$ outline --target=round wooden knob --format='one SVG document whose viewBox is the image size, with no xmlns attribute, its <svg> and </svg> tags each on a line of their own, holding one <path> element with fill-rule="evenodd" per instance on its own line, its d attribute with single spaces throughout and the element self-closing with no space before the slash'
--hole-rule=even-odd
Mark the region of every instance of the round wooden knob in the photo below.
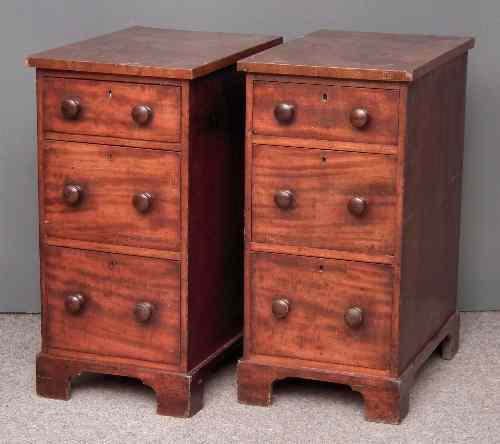
<svg viewBox="0 0 500 444">
<path fill-rule="evenodd" d="M 295 106 L 291 104 L 287 103 L 279 103 L 274 110 L 274 115 L 277 121 L 283 124 L 287 124 L 291 123 L 294 119 L 295 113 Z"/>
<path fill-rule="evenodd" d="M 73 314 L 77 314 L 81 312 L 85 303 L 85 298 L 82 294 L 76 293 L 78 294 L 74 294 L 66 296 L 65 301 L 65 307 L 67 312 Z"/>
<path fill-rule="evenodd" d="M 62 194 L 62 198 L 65 203 L 70 206 L 74 206 L 78 205 L 81 201 L 83 197 L 83 189 L 80 185 L 76 184 L 68 184 L 64 186 Z"/>
<path fill-rule="evenodd" d="M 281 209 L 286 210 L 292 208 L 294 204 L 295 198 L 293 191 L 289 190 L 278 190 L 274 195 L 274 201 L 277 206 Z"/>
<path fill-rule="evenodd" d="M 146 213 L 151 210 L 153 203 L 153 195 L 147 192 L 142 192 L 134 195 L 132 201 L 133 205 L 139 213 Z"/>
<path fill-rule="evenodd" d="M 357 307 L 350 307 L 345 313 L 344 318 L 347 325 L 351 328 L 356 329 L 360 327 L 363 323 L 363 311 L 361 308 Z"/>
<path fill-rule="evenodd" d="M 153 111 L 151 107 L 147 105 L 138 105 L 133 108 L 131 114 L 133 119 L 139 126 L 143 126 L 147 125 L 150 121 L 153 115 Z"/>
<path fill-rule="evenodd" d="M 135 305 L 134 311 L 134 315 L 136 320 L 141 323 L 144 323 L 149 322 L 153 314 L 154 308 L 152 304 L 148 302 L 140 302 Z"/>
<path fill-rule="evenodd" d="M 81 110 L 81 106 L 79 98 L 66 98 L 61 103 L 61 112 L 64 118 L 70 120 L 76 120 Z"/>
<path fill-rule="evenodd" d="M 369 115 L 367 110 L 363 108 L 354 108 L 350 113 L 350 121 L 352 125 L 356 128 L 360 129 L 366 126 L 369 120 Z"/>
<path fill-rule="evenodd" d="M 284 298 L 281 298 L 273 300 L 272 305 L 272 312 L 275 318 L 277 319 L 281 319 L 286 318 L 289 313 L 290 309 L 290 301 Z"/>
<path fill-rule="evenodd" d="M 358 196 L 353 196 L 349 201 L 347 207 L 348 207 L 348 211 L 353 215 L 357 217 L 360 217 L 364 215 L 367 209 L 368 205 L 368 204 L 367 200 L 363 198 Z"/>
</svg>

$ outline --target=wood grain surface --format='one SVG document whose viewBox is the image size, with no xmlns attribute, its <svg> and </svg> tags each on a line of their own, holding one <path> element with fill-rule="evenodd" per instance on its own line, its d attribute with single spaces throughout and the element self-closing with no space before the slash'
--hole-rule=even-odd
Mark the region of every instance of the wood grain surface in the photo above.
<svg viewBox="0 0 500 444">
<path fill-rule="evenodd" d="M 248 34 L 191 31 L 135 26 L 86 40 L 32 55 L 27 58 L 27 64 L 46 69 L 103 73 L 182 79 L 194 79 L 231 65 L 240 59 L 281 43 L 283 37 Z"/>
<path fill-rule="evenodd" d="M 393 288 L 393 276 L 391 267 L 381 265 L 295 256 L 257 253 L 252 255 L 251 276 L 252 281 L 251 338 L 254 353 L 275 356 L 284 356 L 307 360 L 349 364 L 354 366 L 386 369 L 390 361 L 392 292 Z M 345 312 L 352 307 L 360 307 L 363 312 L 363 325 L 357 329 L 350 328 L 344 321 Z M 277 298 L 286 298 L 290 304 L 290 312 L 285 319 L 276 319 L 272 312 L 272 301 Z"/>
<path fill-rule="evenodd" d="M 294 245 L 328 249 L 334 249 L 376 254 L 392 254 L 395 246 L 396 162 L 395 156 L 310 149 L 259 146 L 254 146 L 252 190 L 252 241 L 259 242 Z M 274 196 L 277 191 L 283 189 L 292 190 L 295 196 L 293 209 L 283 210 L 275 205 Z M 365 214 L 360 217 L 352 215 L 346 207 L 353 196 L 362 196 L 369 204 Z"/>
<path fill-rule="evenodd" d="M 45 77 L 43 86 L 44 130 L 83 135 L 105 136 L 117 138 L 175 142 L 179 141 L 180 133 L 180 87 L 172 86 L 116 82 Z M 75 97 L 79 99 L 81 106 L 81 110 L 76 120 L 66 120 L 61 112 L 61 104 L 63 100 Z M 139 126 L 133 119 L 131 113 L 133 108 L 138 105 L 148 105 L 153 111 L 152 119 L 147 125 Z"/>
<path fill-rule="evenodd" d="M 398 424 L 409 411 L 409 393 L 417 373 L 435 349 L 440 348 L 443 359 L 451 359 L 459 348 L 459 317 L 456 310 L 458 258 L 467 61 L 467 51 L 475 44 L 473 39 L 465 38 L 320 31 L 240 62 L 239 69 L 247 72 L 245 307 L 245 352 L 238 369 L 238 399 L 245 404 L 270 405 L 274 381 L 286 378 L 306 378 L 348 385 L 363 396 L 367 420 Z M 349 139 L 347 122 L 350 105 L 367 109 L 354 98 L 360 90 L 378 104 L 392 104 L 381 129 L 362 140 L 375 126 L 378 114 L 369 111 L 370 123 L 364 130 L 352 130 L 356 138 Z M 336 87 L 348 98 L 335 102 Z M 363 197 L 347 208 L 350 196 Z M 367 212 L 354 213 L 368 201 Z"/>
<path fill-rule="evenodd" d="M 460 215 L 463 153 L 464 145 L 465 100 L 467 55 L 465 55 L 436 70 L 413 84 L 408 93 L 408 111 L 410 118 L 408 125 L 405 153 L 404 184 L 405 188 L 404 199 L 405 215 L 403 227 L 401 270 L 399 369 L 404 370 L 432 334 L 437 332 L 449 316 L 456 311 L 458 274 Z"/>
<path fill-rule="evenodd" d="M 236 60 L 282 42 L 282 38 L 257 35 L 198 32 L 135 27 L 31 56 L 27 62 L 37 70 L 38 151 L 41 279 L 42 295 L 42 350 L 37 359 L 37 394 L 51 398 L 69 399 L 71 378 L 86 371 L 138 378 L 156 392 L 159 414 L 187 417 L 202 409 L 204 380 L 222 358 L 239 352 L 242 338 L 243 212 L 244 74 L 236 71 Z M 143 192 L 141 200 L 132 198 Z"/>
<path fill-rule="evenodd" d="M 396 144 L 398 132 L 398 108 L 399 94 L 398 90 L 348 87 L 344 86 L 317 84 L 313 82 L 305 83 L 256 81 L 254 87 L 253 128 L 255 134 L 296 138 L 305 138 L 377 144 Z M 295 109 L 294 120 L 289 124 L 282 124 L 276 120 L 274 113 L 275 107 L 282 102 L 293 105 Z M 352 126 L 349 119 L 350 111 L 356 108 L 362 108 L 368 110 L 369 120 L 365 127 L 358 129 Z"/>
<path fill-rule="evenodd" d="M 438 36 L 322 30 L 320 30 L 291 41 L 272 49 L 240 61 L 237 67 L 248 72 L 257 73 L 365 80 L 396 81 L 410 82 L 466 52 L 474 46 L 474 39 L 470 37 Z"/>
<path fill-rule="evenodd" d="M 57 247 L 45 247 L 45 298 L 44 311 L 47 321 L 47 331 L 43 341 L 48 348 L 62 349 L 172 364 L 178 364 L 180 353 L 179 346 L 180 326 L 179 263 L 172 261 L 93 252 Z M 141 324 L 134 317 L 134 308 L 138 302 L 149 302 L 155 307 L 150 322 Z M 65 307 L 65 297 L 79 292 L 86 298 L 82 311 L 76 314 L 68 313 Z"/>
<path fill-rule="evenodd" d="M 164 250 L 175 250 L 179 248 L 180 236 L 180 212 L 179 155 L 175 152 L 54 141 L 45 143 L 44 194 L 44 232 L 47 237 L 63 238 Z M 66 204 L 62 199 L 62 191 L 65 184 L 79 184 L 83 189 L 83 197 L 81 203 L 73 207 Z M 148 192 L 153 195 L 153 204 L 151 210 L 144 214 L 138 212 L 133 206 L 132 199 L 135 193 Z"/>
</svg>

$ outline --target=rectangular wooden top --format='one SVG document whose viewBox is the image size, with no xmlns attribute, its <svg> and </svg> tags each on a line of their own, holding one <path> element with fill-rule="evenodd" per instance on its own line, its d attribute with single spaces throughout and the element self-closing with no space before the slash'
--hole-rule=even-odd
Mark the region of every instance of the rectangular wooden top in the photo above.
<svg viewBox="0 0 500 444">
<path fill-rule="evenodd" d="M 242 60 L 238 62 L 238 69 L 249 72 L 257 73 L 366 80 L 395 81 L 411 82 L 443 63 L 465 52 L 474 46 L 474 39 L 469 37 L 453 37 L 418 35 L 356 32 L 321 30 Z"/>
<path fill-rule="evenodd" d="M 233 64 L 238 60 L 260 51 L 282 43 L 282 37 L 246 34 L 189 31 L 141 27 L 137 26 L 29 56 L 26 63 L 37 68 L 103 73 L 183 79 L 194 79 Z"/>
</svg>

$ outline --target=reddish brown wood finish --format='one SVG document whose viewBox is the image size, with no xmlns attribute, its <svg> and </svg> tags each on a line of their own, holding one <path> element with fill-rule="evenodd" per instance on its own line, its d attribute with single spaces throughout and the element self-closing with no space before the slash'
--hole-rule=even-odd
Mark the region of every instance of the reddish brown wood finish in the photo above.
<svg viewBox="0 0 500 444">
<path fill-rule="evenodd" d="M 284 82 L 275 82 L 257 81 L 254 86 L 253 128 L 256 134 L 341 141 L 376 143 L 389 145 L 397 143 L 398 123 L 398 90 L 358 88 L 324 84 Z M 282 103 L 291 104 L 294 108 L 293 120 L 288 124 L 281 124 L 274 115 L 275 107 Z M 368 123 L 363 127 L 358 129 L 351 124 L 349 117 L 352 110 L 361 108 L 368 112 L 369 118 Z"/>
<path fill-rule="evenodd" d="M 252 254 L 251 277 L 252 284 L 251 307 L 251 353 L 344 364 L 387 370 L 390 364 L 391 324 L 393 279 L 391 267 L 381 265 L 276 254 L 260 254 Z M 344 318 L 348 309 L 359 306 L 363 313 L 363 324 L 357 328 L 349 327 Z M 272 312 L 272 302 L 278 298 L 286 299 L 291 306 L 287 317 L 276 319 Z"/>
<path fill-rule="evenodd" d="M 54 51 L 31 60 L 35 66 L 54 69 L 37 69 L 39 195 L 42 308 L 42 352 L 37 359 L 37 392 L 43 396 L 68 400 L 71 378 L 83 372 L 105 373 L 139 378 L 156 392 L 159 414 L 186 417 L 194 414 L 202 407 L 203 381 L 217 362 L 239 346 L 242 324 L 242 266 L 243 235 L 242 212 L 243 76 L 232 65 L 238 57 L 281 42 L 281 38 L 156 30 L 136 28 Z M 60 101 L 76 96 L 81 107 L 76 120 L 61 120 Z M 143 104 L 152 107 L 153 117 L 144 127 L 136 123 L 150 116 L 147 108 L 136 109 L 134 121 L 132 107 Z M 75 101 L 66 103 L 69 117 L 75 109 Z M 127 65 L 116 65 L 121 59 Z"/>
<path fill-rule="evenodd" d="M 438 334 L 429 339 L 426 345 L 415 357 L 411 365 L 397 377 L 386 374 L 381 374 L 371 369 L 364 369 L 334 365 L 330 364 L 326 366 L 321 363 L 294 359 L 268 358 L 264 359 L 247 354 L 245 358 L 239 361 L 238 368 L 238 398 L 241 403 L 263 406 L 269 406 L 272 402 L 273 383 L 277 380 L 293 377 L 297 378 L 310 379 L 347 385 L 361 394 L 364 400 L 364 411 L 366 419 L 370 421 L 394 424 L 399 424 L 407 414 L 409 409 L 409 391 L 418 371 L 435 349 L 441 345 L 444 359 L 450 359 L 454 356 L 458 339 L 459 315 L 455 312 L 444 324 Z M 447 355 L 450 345 L 453 352 Z"/>
<path fill-rule="evenodd" d="M 60 238 L 139 247 L 163 250 L 178 250 L 180 245 L 180 157 L 178 153 L 134 148 L 114 147 L 102 145 L 54 141 L 45 143 L 44 193 L 45 215 L 43 222 L 45 234 L 48 238 Z M 74 206 L 67 205 L 62 198 L 62 190 L 66 184 L 80 184 L 83 196 L 78 204 Z M 133 205 L 134 194 L 145 192 L 151 193 L 153 203 L 150 210 L 141 214 Z"/>
<path fill-rule="evenodd" d="M 144 140 L 178 142 L 180 135 L 180 87 L 174 86 L 87 80 L 45 77 L 43 104 L 44 108 L 44 129 L 48 131 L 86 135 L 108 136 Z M 78 97 L 81 110 L 73 121 L 65 118 L 61 111 L 61 103 L 65 100 Z M 152 111 L 151 121 L 144 125 L 139 125 L 133 120 L 132 111 L 136 105 L 149 105 Z"/>
<path fill-rule="evenodd" d="M 282 37 L 247 34 L 212 32 L 201 32 L 135 26 L 108 34 L 29 56 L 26 64 L 43 69 L 139 76 L 144 77 L 157 77 L 179 79 L 195 79 L 232 65 L 242 58 L 282 43 Z"/>
<path fill-rule="evenodd" d="M 205 358 L 207 349 L 217 349 L 232 338 L 241 335 L 243 316 L 243 189 L 243 150 L 240 143 L 244 140 L 244 75 L 231 67 L 192 82 L 191 87 L 191 110 L 190 157 L 197 160 L 191 167 L 189 242 L 190 265 L 189 270 L 190 293 L 189 304 L 189 367 L 197 365 Z M 204 253 L 210 251 L 210 256 Z"/>
<path fill-rule="evenodd" d="M 259 405 L 270 405 L 273 381 L 291 376 L 346 384 L 363 395 L 366 419 L 398 424 L 408 412 L 410 391 L 416 373 L 435 349 L 440 347 L 443 359 L 452 359 L 459 347 L 459 317 L 456 311 L 456 294 L 467 50 L 473 45 L 473 39 L 320 32 L 241 62 L 240 69 L 263 74 L 247 74 L 245 305 L 245 351 L 238 370 L 239 401 Z M 295 133 L 294 121 L 278 126 L 272 110 L 284 100 L 281 91 L 296 88 L 303 101 L 316 100 L 319 92 L 331 85 L 355 92 L 360 90 L 376 102 L 387 93 L 399 99 L 393 116 L 398 125 L 391 139 L 379 140 L 375 132 L 371 138 L 346 140 L 334 125 L 329 129 L 317 116 L 317 106 L 311 106 L 300 133 Z M 361 198 L 345 206 L 348 196 L 357 194 L 356 188 L 364 189 L 358 196 L 368 195 L 368 213 Z M 288 107 L 278 108 L 277 116 L 287 120 Z M 376 327 L 368 322 L 369 314 L 375 315 Z M 362 119 L 365 113 L 358 111 L 354 117 Z M 293 204 L 285 190 L 293 191 Z"/>
<path fill-rule="evenodd" d="M 345 79 L 411 82 L 473 48 L 475 42 L 473 38 L 465 37 L 378 33 L 323 30 L 319 30 L 263 53 L 238 62 L 239 69 L 252 73 L 257 73 Z"/>
<path fill-rule="evenodd" d="M 436 333 L 444 321 L 456 308 L 462 172 L 462 158 L 464 139 L 465 99 L 467 56 L 462 56 L 434 71 L 414 84 L 408 94 L 408 114 L 419 116 L 418 121 L 409 120 L 405 156 L 404 179 L 405 188 L 404 203 L 406 216 L 402 228 L 402 239 L 400 317 L 401 326 L 399 367 L 402 371 L 425 344 L 429 336 Z"/>
<path fill-rule="evenodd" d="M 190 417 L 202 408 L 203 402 L 203 380 L 197 373 L 189 374 L 167 372 L 139 366 L 114 365 L 104 364 L 98 361 L 82 360 L 73 358 L 69 359 L 63 359 L 50 354 L 40 353 L 37 358 L 37 395 L 56 399 L 65 400 L 70 400 L 71 379 L 85 372 L 90 373 L 104 373 L 113 375 L 133 377 L 139 379 L 146 385 L 153 389 L 157 398 L 157 414 L 179 417 Z"/>
<path fill-rule="evenodd" d="M 252 210 L 252 241 L 257 242 L 304 246 L 313 248 L 332 249 L 377 254 L 394 254 L 396 211 L 396 158 L 391 156 L 296 148 L 284 148 L 260 145 L 253 147 Z M 290 209 L 281 209 L 275 204 L 274 197 L 279 190 L 289 190 L 293 193 L 294 201 Z M 356 197 L 360 197 L 367 202 L 366 212 L 358 216 L 351 214 L 348 208 L 349 202 Z"/>
<path fill-rule="evenodd" d="M 47 327 L 43 346 L 52 354 L 57 354 L 57 349 L 61 349 L 177 365 L 180 359 L 180 312 L 180 269 L 179 262 L 105 253 L 100 253 L 57 247 L 46 247 L 45 255 L 46 285 L 45 315 L 47 319 Z M 147 302 L 153 305 L 153 313 L 149 321 L 142 323 L 136 320 L 134 314 L 135 305 L 142 302 Z M 71 315 L 65 307 L 65 298 L 76 293 L 83 295 L 85 301 L 80 312 Z"/>
</svg>

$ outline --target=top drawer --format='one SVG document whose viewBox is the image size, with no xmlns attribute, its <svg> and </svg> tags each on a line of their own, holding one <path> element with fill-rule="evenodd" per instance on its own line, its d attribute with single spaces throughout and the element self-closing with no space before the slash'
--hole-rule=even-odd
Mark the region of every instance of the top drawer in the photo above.
<svg viewBox="0 0 500 444">
<path fill-rule="evenodd" d="M 285 137 L 305 138 L 393 145 L 397 144 L 399 90 L 301 83 L 285 83 L 270 81 L 255 81 L 254 88 L 253 128 L 255 134 Z"/>
<path fill-rule="evenodd" d="M 180 137 L 180 87 L 171 86 L 58 78 L 46 78 L 43 82 L 43 120 L 44 130 L 85 135 L 92 135 L 152 141 L 178 142 Z"/>
</svg>

